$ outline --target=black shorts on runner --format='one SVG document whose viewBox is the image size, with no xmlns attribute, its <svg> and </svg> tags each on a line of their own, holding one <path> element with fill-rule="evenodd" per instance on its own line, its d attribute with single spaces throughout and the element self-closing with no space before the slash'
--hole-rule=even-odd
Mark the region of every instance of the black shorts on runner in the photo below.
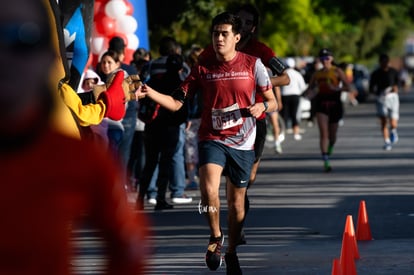
<svg viewBox="0 0 414 275">
<path fill-rule="evenodd" d="M 344 111 L 342 102 L 339 100 L 319 100 L 316 102 L 315 111 L 317 113 L 322 113 L 328 116 L 329 118 L 329 123 L 338 123 L 343 117 Z"/>
<path fill-rule="evenodd" d="M 236 187 L 242 188 L 247 187 L 250 177 L 251 170 L 254 160 L 254 150 L 238 150 L 225 145 L 216 141 L 203 141 L 198 144 L 199 156 L 199 165 L 200 167 L 206 164 L 211 163 L 217 164 L 223 167 L 223 175 L 227 176 Z"/>
</svg>

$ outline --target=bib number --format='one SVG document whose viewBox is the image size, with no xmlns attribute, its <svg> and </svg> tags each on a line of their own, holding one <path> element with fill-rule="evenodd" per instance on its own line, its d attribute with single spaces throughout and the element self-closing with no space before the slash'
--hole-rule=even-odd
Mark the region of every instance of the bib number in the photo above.
<svg viewBox="0 0 414 275">
<path fill-rule="evenodd" d="M 231 128 L 243 124 L 243 120 L 239 107 L 237 103 L 234 104 L 228 107 L 221 109 L 212 109 L 212 121 L 213 129 L 218 130 L 223 130 Z"/>
</svg>

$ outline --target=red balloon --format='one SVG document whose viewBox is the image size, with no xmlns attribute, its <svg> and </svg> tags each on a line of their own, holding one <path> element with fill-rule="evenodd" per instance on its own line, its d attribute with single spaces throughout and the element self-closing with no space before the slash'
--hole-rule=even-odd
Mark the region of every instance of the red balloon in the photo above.
<svg viewBox="0 0 414 275">
<path fill-rule="evenodd" d="M 94 5 L 94 15 L 96 15 L 100 13 L 101 11 L 102 13 L 103 6 L 102 2 L 95 2 Z"/>
<path fill-rule="evenodd" d="M 105 11 L 105 6 L 108 1 L 109 0 L 95 0 L 94 5 L 94 14 L 95 16 L 101 13 L 102 13 L 106 14 L 104 13 Z"/>
<path fill-rule="evenodd" d="M 103 14 L 104 13 L 99 13 L 95 18 L 95 28 L 98 33 L 105 36 L 112 36 L 114 33 L 116 29 L 116 20 Z"/>
<path fill-rule="evenodd" d="M 92 57 L 91 62 L 92 68 L 96 68 L 97 65 L 99 61 L 99 58 L 100 56 L 96 54 L 93 54 Z"/>
<path fill-rule="evenodd" d="M 126 4 L 127 10 L 126 14 L 129 15 L 133 15 L 134 8 L 132 4 L 132 3 L 127 0 L 124 0 L 125 4 Z"/>
<path fill-rule="evenodd" d="M 135 50 L 133 49 L 125 48 L 125 56 L 124 63 L 125 63 L 129 64 L 132 60 L 133 58 L 133 54 Z"/>
</svg>

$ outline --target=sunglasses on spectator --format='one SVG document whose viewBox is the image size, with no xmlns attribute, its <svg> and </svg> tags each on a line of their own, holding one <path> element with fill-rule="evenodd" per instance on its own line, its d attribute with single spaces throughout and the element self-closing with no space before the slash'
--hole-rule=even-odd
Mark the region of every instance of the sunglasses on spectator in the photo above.
<svg viewBox="0 0 414 275">
<path fill-rule="evenodd" d="M 50 43 L 50 34 L 47 26 L 41 26 L 33 22 L 27 22 L 23 23 L 0 23 L 0 50 L 6 50 L 18 54 L 22 54 L 34 52 L 40 50 L 47 48 Z"/>
<path fill-rule="evenodd" d="M 325 61 L 330 60 L 331 57 L 329 56 L 321 56 L 320 59 L 321 61 Z"/>
</svg>

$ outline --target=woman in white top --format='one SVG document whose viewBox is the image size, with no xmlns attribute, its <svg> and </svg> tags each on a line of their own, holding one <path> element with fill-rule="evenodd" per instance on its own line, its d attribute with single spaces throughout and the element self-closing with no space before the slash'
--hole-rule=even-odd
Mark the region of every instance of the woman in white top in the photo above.
<svg viewBox="0 0 414 275">
<path fill-rule="evenodd" d="M 286 63 L 289 67 L 286 71 L 290 79 L 290 84 L 281 87 L 282 102 L 283 106 L 282 113 L 286 126 L 288 126 L 290 121 L 292 126 L 295 141 L 296 140 L 301 140 L 300 130 L 299 123 L 298 112 L 301 94 L 304 92 L 307 86 L 301 73 L 295 69 L 295 60 L 292 58 L 287 58 Z"/>
</svg>

